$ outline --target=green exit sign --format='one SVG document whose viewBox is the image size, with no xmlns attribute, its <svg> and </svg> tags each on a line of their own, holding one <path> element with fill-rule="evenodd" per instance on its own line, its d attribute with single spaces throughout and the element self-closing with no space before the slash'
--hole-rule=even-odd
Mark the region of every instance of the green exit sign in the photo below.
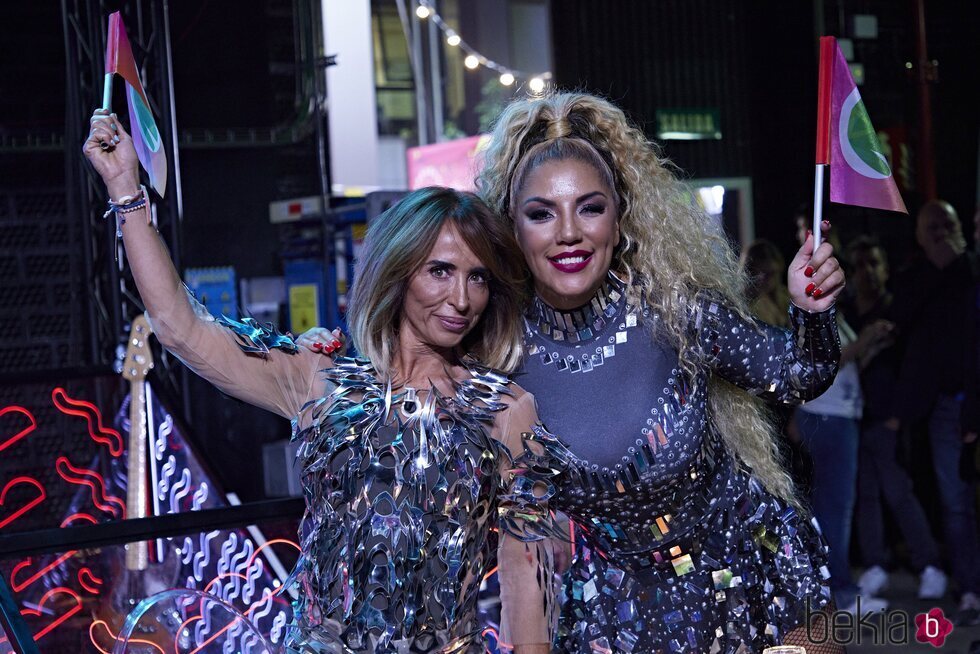
<svg viewBox="0 0 980 654">
<path fill-rule="evenodd" d="M 716 108 L 706 108 L 704 109 L 660 109 L 656 111 L 657 131 L 656 136 L 661 139 L 670 140 L 694 140 L 721 139 L 722 135 L 720 127 L 720 111 Z"/>
</svg>

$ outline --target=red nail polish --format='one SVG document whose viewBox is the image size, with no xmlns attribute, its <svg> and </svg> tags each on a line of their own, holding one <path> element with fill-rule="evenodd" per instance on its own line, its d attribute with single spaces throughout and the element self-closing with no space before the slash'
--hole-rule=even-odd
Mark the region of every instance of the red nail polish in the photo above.
<svg viewBox="0 0 980 654">
<path fill-rule="evenodd" d="M 811 277 L 814 273 L 814 269 L 811 266 L 807 265 L 804 271 L 804 275 L 807 277 Z"/>
<path fill-rule="evenodd" d="M 813 299 L 818 299 L 822 296 L 823 292 L 822 289 L 817 288 L 819 289 L 814 290 L 812 294 Z"/>
<path fill-rule="evenodd" d="M 805 294 L 810 297 L 813 293 L 815 288 L 815 284 L 814 283 L 810 283 L 805 289 Z"/>
<path fill-rule="evenodd" d="M 808 238 L 812 235 L 812 231 L 808 229 L 806 233 Z"/>
<path fill-rule="evenodd" d="M 317 350 L 319 350 L 323 348 L 323 344 L 319 342 L 314 342 L 312 346 L 312 349 Z"/>
</svg>

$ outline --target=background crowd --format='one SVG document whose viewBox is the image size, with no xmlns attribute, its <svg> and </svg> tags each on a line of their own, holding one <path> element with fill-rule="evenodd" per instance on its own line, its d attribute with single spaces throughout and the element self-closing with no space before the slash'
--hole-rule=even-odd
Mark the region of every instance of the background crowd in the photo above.
<svg viewBox="0 0 980 654">
<path fill-rule="evenodd" d="M 922 206 L 915 216 L 915 246 L 910 257 L 893 256 L 874 235 L 857 234 L 841 245 L 834 231 L 831 235 L 850 282 L 839 305 L 838 320 L 842 344 L 841 370 L 830 390 L 782 418 L 786 436 L 796 453 L 794 469 L 831 546 L 831 584 L 839 606 L 864 612 L 885 609 L 889 602 L 878 596 L 887 588 L 891 572 L 903 566 L 919 576 L 918 599 L 939 600 L 949 592 L 960 599 L 953 623 L 963 625 L 980 623 L 980 560 L 977 535 L 977 434 L 980 429 L 980 397 L 977 382 L 980 371 L 980 255 L 980 211 L 974 218 L 974 251 L 969 250 L 957 212 L 947 201 L 932 201 Z M 741 261 L 752 278 L 753 311 L 768 323 L 785 324 L 786 289 L 782 281 L 783 255 L 774 243 L 759 239 L 744 250 Z M 806 222 L 798 219 L 799 230 L 805 235 Z"/>
</svg>

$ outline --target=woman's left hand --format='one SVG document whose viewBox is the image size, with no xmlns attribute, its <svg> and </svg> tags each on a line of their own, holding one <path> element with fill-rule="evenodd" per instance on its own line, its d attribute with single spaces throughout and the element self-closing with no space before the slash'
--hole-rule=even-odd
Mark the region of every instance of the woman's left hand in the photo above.
<svg viewBox="0 0 980 654">
<path fill-rule="evenodd" d="M 822 242 L 814 253 L 813 246 L 813 235 L 808 232 L 807 238 L 789 266 L 787 283 L 792 303 L 798 307 L 810 312 L 820 312 L 829 309 L 835 302 L 845 285 L 845 277 L 839 262 L 833 255 L 833 247 L 828 241 Z M 830 229 L 830 223 L 824 220 L 823 225 L 824 232 Z"/>
<path fill-rule="evenodd" d="M 322 327 L 315 327 L 308 330 L 295 339 L 296 345 L 321 354 L 337 357 L 346 355 L 347 339 L 339 328 L 329 331 Z"/>
</svg>

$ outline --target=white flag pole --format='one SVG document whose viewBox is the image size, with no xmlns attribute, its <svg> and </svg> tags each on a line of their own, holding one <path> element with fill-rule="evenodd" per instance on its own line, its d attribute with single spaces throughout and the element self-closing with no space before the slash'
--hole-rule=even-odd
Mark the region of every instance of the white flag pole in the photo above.
<svg viewBox="0 0 980 654">
<path fill-rule="evenodd" d="M 823 207 L 823 197 L 824 171 L 827 164 L 816 164 L 815 169 L 813 216 L 813 224 L 812 228 L 813 240 L 813 249 L 815 252 L 821 241 L 821 230 Z"/>
<path fill-rule="evenodd" d="M 111 107 L 113 83 L 113 73 L 105 73 L 104 84 L 102 108 L 103 109 L 111 113 Z"/>
</svg>

